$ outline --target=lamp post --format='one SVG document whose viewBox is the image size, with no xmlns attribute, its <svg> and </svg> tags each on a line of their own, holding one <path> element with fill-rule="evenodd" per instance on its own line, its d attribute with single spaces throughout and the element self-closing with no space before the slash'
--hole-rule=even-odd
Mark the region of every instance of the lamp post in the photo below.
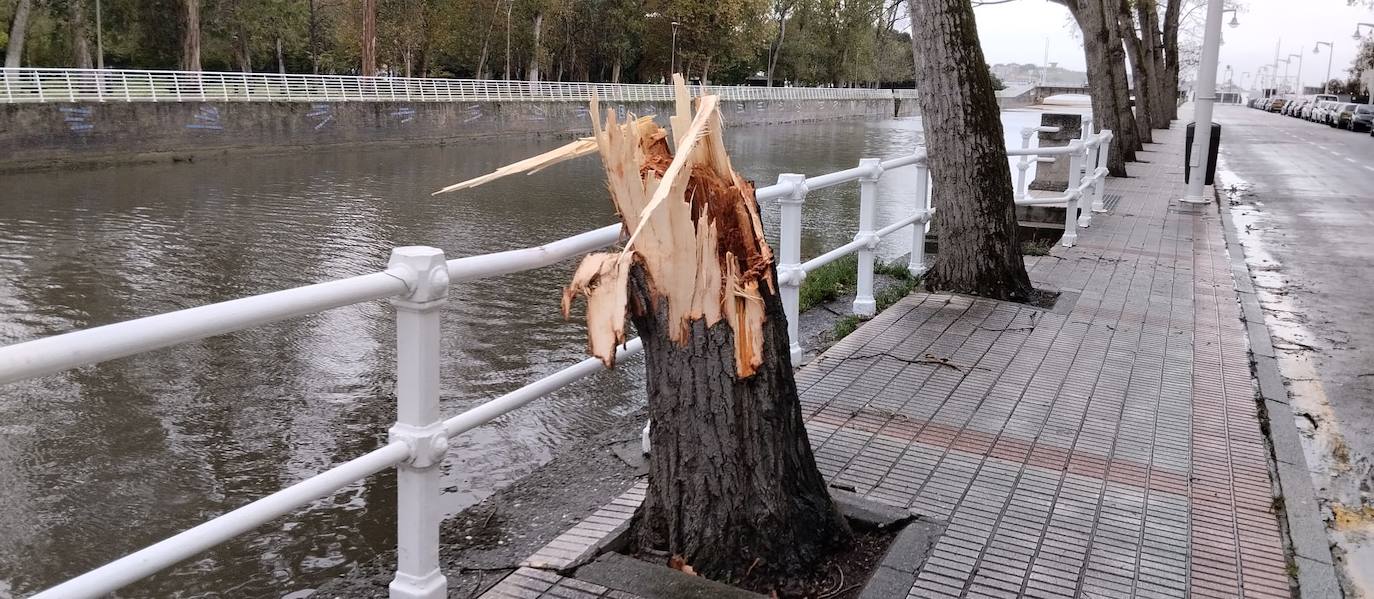
<svg viewBox="0 0 1374 599">
<path fill-rule="evenodd" d="M 1295 80 L 1295 93 L 1302 96 L 1303 92 L 1302 78 L 1301 80 L 1303 61 L 1303 56 L 1299 53 L 1297 53 L 1288 55 L 1289 60 L 1295 57 L 1298 59 L 1298 68 Z"/>
<path fill-rule="evenodd" d="M 1287 85 L 1287 81 L 1290 61 L 1286 58 L 1276 60 L 1276 65 L 1280 63 L 1284 65 L 1284 70 L 1282 78 L 1277 77 L 1277 69 L 1275 72 L 1275 83 L 1274 87 L 1276 95 L 1280 93 L 1280 85 Z"/>
<path fill-rule="evenodd" d="M 1208 0 L 1201 62 L 1199 66 L 1194 118 L 1195 132 L 1190 160 L 1191 174 L 1183 202 L 1192 203 L 1210 203 L 1203 198 L 1206 158 L 1209 152 L 1211 127 L 1216 97 L 1216 83 L 1222 20 L 1226 11 L 1221 0 Z M 1234 29 L 1239 23 L 1234 14 L 1229 24 Z"/>
<path fill-rule="evenodd" d="M 1323 81 L 1323 93 L 1329 93 L 1329 86 L 1331 67 L 1331 61 L 1334 54 L 1334 45 L 1330 42 L 1317 41 L 1312 52 L 1315 54 L 1319 54 L 1320 47 L 1325 44 L 1328 48 L 1328 66 L 1325 77 Z"/>
</svg>

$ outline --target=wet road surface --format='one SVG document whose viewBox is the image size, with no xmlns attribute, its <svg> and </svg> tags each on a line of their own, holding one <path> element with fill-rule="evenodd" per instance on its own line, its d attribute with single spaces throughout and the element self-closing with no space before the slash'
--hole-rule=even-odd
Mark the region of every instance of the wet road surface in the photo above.
<svg viewBox="0 0 1374 599">
<path fill-rule="evenodd" d="M 1286 382 L 1318 493 L 1327 508 L 1325 515 L 1347 583 L 1363 591 L 1361 596 L 1374 597 L 1374 139 L 1367 133 L 1357 133 L 1239 106 L 1220 106 L 1215 119 L 1223 126 L 1218 184 L 1233 213 Z"/>
</svg>

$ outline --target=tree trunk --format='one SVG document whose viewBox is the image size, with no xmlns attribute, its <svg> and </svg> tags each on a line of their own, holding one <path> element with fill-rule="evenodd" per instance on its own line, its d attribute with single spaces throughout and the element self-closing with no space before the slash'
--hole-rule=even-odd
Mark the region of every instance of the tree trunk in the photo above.
<svg viewBox="0 0 1374 599">
<path fill-rule="evenodd" d="M 73 63 L 79 69 L 91 69 L 93 65 L 89 36 L 89 28 L 86 16 L 84 0 L 70 0 L 69 7 L 70 26 L 72 38 Z"/>
<path fill-rule="evenodd" d="M 376 39 L 376 0 L 362 0 L 361 57 L 361 75 L 367 77 L 375 76 L 377 72 Z"/>
<path fill-rule="evenodd" d="M 286 74 L 286 68 L 284 63 L 283 42 L 279 34 L 276 38 L 276 56 L 278 64 L 278 69 L 280 74 Z"/>
<path fill-rule="evenodd" d="M 1178 32 L 1181 7 L 1183 0 L 1167 0 L 1162 31 L 1163 42 L 1164 64 L 1162 76 L 1162 83 L 1167 99 L 1168 112 L 1170 120 L 1176 120 L 1178 116 L 1179 79 L 1180 63 L 1178 40 Z"/>
<path fill-rule="evenodd" d="M 645 345 L 651 427 L 650 486 L 636 523 L 636 538 L 641 549 L 654 549 L 681 556 L 700 573 L 718 579 L 735 579 L 758 558 L 762 569 L 778 573 L 801 572 L 849 536 L 846 525 L 835 512 L 814 459 L 803 422 L 789 354 L 786 319 L 779 297 L 764 285 L 759 288 L 765 305 L 763 366 L 749 378 L 736 377 L 734 332 L 725 320 L 707 328 L 701 319 L 692 322 L 688 345 L 680 345 L 669 338 L 668 308 L 653 299 L 658 295 L 641 269 L 635 269 L 629 294 L 636 309 L 631 317 Z"/>
<path fill-rule="evenodd" d="M 1143 61 L 1153 103 L 1150 126 L 1156 129 L 1166 129 L 1170 126 L 1172 107 L 1172 102 L 1166 94 L 1162 79 L 1164 70 L 1162 40 L 1160 36 L 1156 0 L 1139 0 L 1136 5 L 1143 36 L 1142 41 Z"/>
<path fill-rule="evenodd" d="M 1131 69 L 1134 95 L 1136 100 L 1137 134 L 1141 143 L 1153 143 L 1151 126 L 1155 109 L 1154 101 L 1148 82 L 1149 78 L 1145 72 L 1143 43 L 1137 35 L 1134 19 L 1126 0 L 1119 0 L 1116 20 L 1119 36 L 1124 42 Z"/>
<path fill-rule="evenodd" d="M 200 49 L 201 43 L 200 9 L 200 0 L 183 0 L 182 45 L 182 51 L 180 68 L 184 71 L 201 71 Z"/>
<path fill-rule="evenodd" d="M 611 78 L 611 83 L 620 83 L 621 71 L 622 65 L 621 58 L 618 53 L 613 64 Z"/>
<path fill-rule="evenodd" d="M 18 0 L 11 22 L 5 61 L 5 68 L 19 68 L 21 63 L 32 0 Z"/>
<path fill-rule="evenodd" d="M 1102 25 L 1105 31 L 1108 63 L 1112 79 L 1111 87 L 1117 111 L 1117 128 L 1113 129 L 1114 137 L 1121 137 L 1127 161 L 1135 161 L 1135 151 L 1142 149 L 1134 112 L 1130 100 L 1130 83 L 1127 72 L 1124 42 L 1118 32 L 1119 10 L 1119 0 L 1096 0 L 1098 7 L 1102 12 Z"/>
<path fill-rule="evenodd" d="M 779 20 L 779 29 L 771 52 L 770 52 L 766 76 L 766 83 L 768 87 L 772 87 L 773 85 L 775 71 L 785 39 L 787 20 L 786 10 Z"/>
<path fill-rule="evenodd" d="M 313 74 L 319 74 L 318 28 L 316 0 L 309 0 L 308 5 L 308 15 L 309 19 L 308 36 L 309 49 Z"/>
<path fill-rule="evenodd" d="M 234 53 L 241 72 L 246 73 L 251 73 L 252 69 L 250 43 L 249 37 L 244 29 L 240 26 L 238 34 L 234 35 Z"/>
<path fill-rule="evenodd" d="M 1064 0 L 1060 3 L 1069 8 L 1083 35 L 1083 42 L 1095 131 L 1110 129 L 1115 133 L 1109 147 L 1107 166 L 1111 175 L 1117 177 L 1127 176 L 1124 162 L 1134 161 L 1134 145 L 1126 142 L 1117 104 L 1118 96 L 1115 89 L 1107 44 L 1108 33 L 1100 0 Z"/>
<path fill-rule="evenodd" d="M 1032 289 L 1020 251 L 1011 180 L 999 110 L 990 72 L 979 44 L 973 10 L 969 0 L 921 0 L 909 2 L 917 89 L 936 91 L 918 95 L 923 118 L 941 246 L 934 265 L 925 282 L 932 288 L 1010 300 L 1027 300 Z"/>
<path fill-rule="evenodd" d="M 541 46 L 540 41 L 542 30 L 543 17 L 543 12 L 536 12 L 533 21 L 532 32 L 533 42 L 530 61 L 529 74 L 529 81 L 535 82 L 539 81 L 540 74 L 539 74 L 541 54 Z"/>
<path fill-rule="evenodd" d="M 475 77 L 479 79 L 486 79 L 487 65 L 489 54 L 489 44 L 491 36 L 494 30 L 501 0 L 493 0 L 493 11 L 489 20 L 489 25 L 483 38 L 483 42 L 477 67 L 475 73 Z"/>
</svg>

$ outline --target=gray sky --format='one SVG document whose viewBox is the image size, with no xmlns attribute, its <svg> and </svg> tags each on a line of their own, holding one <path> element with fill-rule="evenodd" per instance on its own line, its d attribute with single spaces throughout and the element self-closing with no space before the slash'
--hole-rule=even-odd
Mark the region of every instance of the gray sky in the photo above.
<svg viewBox="0 0 1374 599">
<path fill-rule="evenodd" d="M 1233 29 L 1224 25 L 1218 79 L 1224 83 L 1226 65 L 1232 66 L 1234 82 L 1242 84 L 1242 73 L 1252 73 L 1244 82 L 1247 87 L 1260 65 L 1273 63 L 1276 43 L 1282 42 L 1281 59 L 1292 53 L 1302 53 L 1302 79 L 1308 85 L 1317 85 L 1326 73 L 1328 53 L 1326 46 L 1317 56 L 1312 53 L 1315 40 L 1329 41 L 1336 45 L 1331 65 L 1332 77 L 1342 77 L 1354 56 L 1356 42 L 1350 38 L 1357 22 L 1374 22 L 1374 11 L 1365 7 L 1350 7 L 1345 0 L 1241 0 L 1240 27 Z M 1067 10 L 1046 0 L 1018 0 L 1007 4 L 984 6 L 976 9 L 980 37 L 988 63 L 1041 63 L 1044 59 L 1046 38 L 1049 42 L 1049 60 L 1067 68 L 1084 70 L 1081 42 Z M 1298 60 L 1294 59 L 1288 75 L 1296 77 Z M 1281 76 L 1285 66 L 1281 63 L 1278 68 Z M 1196 12 L 1200 18 L 1205 8 Z"/>
</svg>

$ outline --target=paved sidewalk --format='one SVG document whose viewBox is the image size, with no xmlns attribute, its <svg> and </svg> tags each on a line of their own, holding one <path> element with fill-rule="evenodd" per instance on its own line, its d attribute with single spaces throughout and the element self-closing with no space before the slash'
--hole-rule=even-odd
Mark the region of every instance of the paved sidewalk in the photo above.
<svg viewBox="0 0 1374 599">
<path fill-rule="evenodd" d="M 914 295 L 890 309 L 798 374 L 813 440 L 823 473 L 834 482 L 852 485 L 871 498 L 950 520 L 949 528 L 921 573 L 912 597 L 1290 597 L 1290 590 L 1245 340 L 1217 207 L 1181 205 L 1182 126 L 1175 126 L 1128 168 L 1133 178 L 1108 180 L 1107 193 L 1121 196 L 1111 214 L 1097 216 L 1076 247 L 1028 261 L 1036 285 L 1080 294 L 1071 309 L 1048 312 L 1014 304 L 940 295 Z M 928 355 L 947 359 L 958 368 L 914 362 Z"/>
<path fill-rule="evenodd" d="M 962 296 L 915 294 L 893 306 L 798 372 L 798 383 L 820 469 L 832 483 L 852 486 L 865 497 L 949 521 L 948 526 L 910 591 L 910 597 L 1290 597 L 1290 589 L 1240 312 L 1217 207 L 1180 205 L 1183 126 L 1178 124 L 1129 167 L 1132 178 L 1107 180 L 1107 193 L 1121 197 L 1110 214 L 1098 215 L 1073 249 L 1056 247 L 1051 256 L 1027 258 L 1036 286 L 1065 291 L 1055 311 Z M 628 517 L 639 497 L 637 490 L 566 533 L 491 591 L 488 596 L 624 596 L 536 568 L 569 564 L 599 536 Z"/>
</svg>

